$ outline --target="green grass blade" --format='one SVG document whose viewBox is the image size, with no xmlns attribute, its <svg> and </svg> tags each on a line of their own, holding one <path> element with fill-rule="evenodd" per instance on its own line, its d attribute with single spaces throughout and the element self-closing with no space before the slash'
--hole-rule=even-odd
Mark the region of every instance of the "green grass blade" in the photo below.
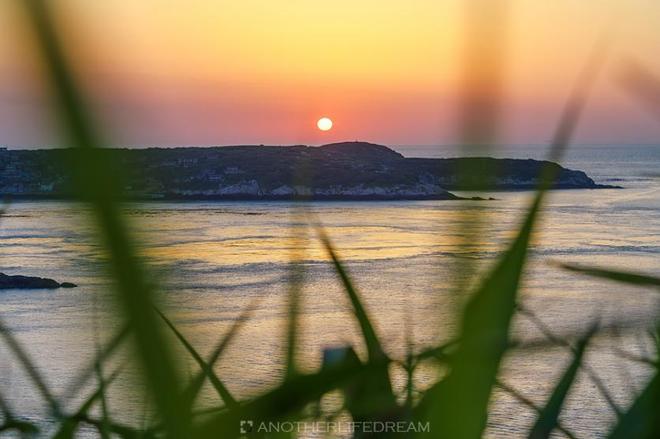
<svg viewBox="0 0 660 439">
<path fill-rule="evenodd" d="M 502 358 L 509 345 L 509 329 L 515 309 L 518 291 L 531 237 L 546 191 L 551 188 L 556 177 L 557 167 L 550 166 L 543 170 L 540 187 L 516 238 L 481 285 L 468 301 L 464 310 L 459 332 L 460 343 L 450 360 L 450 371 L 446 378 L 427 392 L 419 408 L 420 415 L 425 419 L 433 421 L 433 434 L 454 439 L 475 439 L 480 437 L 486 425 L 489 401 Z M 554 136 L 549 155 L 551 162 L 560 160 L 572 137 L 592 86 L 595 76 L 604 62 L 604 49 L 599 44 L 580 76 L 564 109 Z"/>
<path fill-rule="evenodd" d="M 363 380 L 342 388 L 347 408 L 355 422 L 381 420 L 399 411 L 388 370 L 385 369 L 366 376 Z M 368 362 L 381 361 L 388 359 L 380 341 L 357 292 L 343 264 L 335 251 L 330 239 L 321 226 L 317 224 L 316 229 L 323 246 L 333 262 L 334 267 L 351 302 L 355 316 L 360 326 L 364 342 L 367 348 Z M 360 363 L 359 358 L 354 354 L 355 362 Z M 351 348 L 350 352 L 355 353 Z"/>
<path fill-rule="evenodd" d="M 414 358 L 415 362 L 418 363 L 422 361 L 432 359 L 445 362 L 449 359 L 450 351 L 458 346 L 458 341 L 453 340 L 439 346 L 427 349 L 415 355 Z"/>
<path fill-rule="evenodd" d="M 574 134 L 593 88 L 594 84 L 608 57 L 610 41 L 606 38 L 601 38 L 594 47 L 584 67 L 580 73 L 572 90 L 568 101 L 563 109 L 558 126 L 554 133 L 548 160 L 557 162 L 561 160 Z M 548 168 L 542 178 L 541 190 L 551 188 L 555 178 L 554 172 L 558 172 L 558 169 Z"/>
<path fill-rule="evenodd" d="M 461 438 L 478 438 L 485 427 L 489 399 L 499 368 L 500 361 L 509 343 L 509 329 L 515 306 L 516 297 L 532 229 L 539 208 L 540 196 L 535 202 L 519 235 L 495 269 L 469 301 L 464 311 L 459 345 L 449 361 L 451 369 L 450 374 L 433 389 L 427 396 L 430 400 L 423 401 L 422 409 L 427 411 L 424 415 L 427 419 L 435 421 L 433 429 L 442 437 Z"/>
<path fill-rule="evenodd" d="M 102 156 L 98 147 L 102 145 L 90 117 L 90 113 L 72 75 L 50 14 L 49 3 L 43 0 L 26 0 L 19 3 L 24 6 L 29 25 L 33 30 L 53 90 L 60 122 L 72 146 L 71 155 L 74 182 L 82 197 L 93 208 L 94 218 L 99 229 L 101 241 L 109 256 L 109 269 L 116 286 L 118 301 L 135 336 L 137 357 L 141 360 L 143 372 L 162 418 L 167 422 L 169 433 L 174 436 L 186 437 L 189 421 L 179 406 L 180 380 L 176 364 L 159 330 L 153 310 L 153 293 L 151 285 L 146 281 L 142 265 L 136 254 L 133 243 L 116 201 L 121 191 L 116 176 L 108 166 L 107 157 Z"/>
<path fill-rule="evenodd" d="M 23 432 L 28 432 L 23 430 L 26 428 L 30 428 L 31 424 L 21 421 L 17 420 L 14 415 L 12 410 L 9 405 L 5 400 L 1 393 L 0 396 L 0 414 L 3 418 L 3 422 L 0 426 L 0 433 L 6 431 L 10 431 L 15 430 Z M 30 432 L 35 434 L 37 430 L 32 425 L 33 431 Z"/>
<path fill-rule="evenodd" d="M 14 417 L 13 412 L 9 404 L 4 398 L 2 394 L 0 392 L 0 414 L 5 418 L 12 418 Z"/>
<path fill-rule="evenodd" d="M 325 249 L 332 260 L 334 266 L 337 273 L 352 304 L 354 313 L 359 323 L 370 360 L 385 358 L 386 355 L 378 338 L 365 309 L 362 304 L 359 295 L 335 250 L 328 236 L 320 226 L 317 226 L 317 232 Z"/>
<path fill-rule="evenodd" d="M 0 433 L 12 431 L 18 431 L 21 435 L 21 437 L 34 437 L 39 431 L 37 427 L 32 423 L 16 417 L 13 412 L 8 403 L 0 393 L 0 412 L 3 418 L 3 422 L 0 426 Z"/>
<path fill-rule="evenodd" d="M 297 339 L 297 328 L 299 319 L 300 307 L 300 299 L 301 287 L 303 280 L 304 272 L 300 262 L 292 261 L 289 268 L 290 272 L 288 302 L 288 321 L 286 331 L 286 370 L 285 375 L 287 379 L 293 376 L 297 373 L 296 361 Z"/>
<path fill-rule="evenodd" d="M 305 267 L 303 263 L 308 245 L 308 228 L 304 221 L 305 208 L 303 204 L 293 206 L 290 220 L 292 225 L 297 224 L 301 226 L 292 228 L 290 240 L 290 258 L 288 266 L 288 317 L 284 335 L 286 340 L 285 363 L 285 379 L 288 379 L 298 373 L 296 361 L 296 357 L 298 346 L 298 329 L 301 301 L 301 294 L 305 276 Z M 298 179 L 304 176 L 299 174 Z"/>
<path fill-rule="evenodd" d="M 518 304 L 517 309 L 520 314 L 523 315 L 529 319 L 549 341 L 559 346 L 563 346 L 571 350 L 575 356 L 575 348 L 566 340 L 554 334 L 548 325 L 533 312 L 522 305 Z M 593 369 L 586 364 L 583 364 L 582 367 L 585 373 L 592 381 L 608 404 L 617 416 L 621 416 L 621 411 L 613 398 L 610 394 L 605 384 Z"/>
<path fill-rule="evenodd" d="M 629 61 L 624 67 L 623 74 L 621 78 L 621 84 L 626 91 L 641 104 L 643 108 L 651 113 L 656 119 L 660 121 L 660 77 L 645 66 L 636 61 Z"/>
<path fill-rule="evenodd" d="M 355 422 L 370 421 L 381 419 L 398 411 L 396 397 L 393 391 L 388 370 L 383 370 L 369 375 L 359 382 L 342 388 L 347 408 Z M 375 330 L 359 297 L 358 293 L 340 259 L 336 253 L 329 238 L 319 224 L 316 228 L 323 245 L 333 262 L 334 267 L 341 280 L 345 290 L 352 304 L 354 313 L 360 326 L 368 354 L 368 362 L 381 361 L 388 358 L 383 349 Z M 353 360 L 359 364 L 359 359 L 353 350 L 349 348 L 348 352 L 353 354 Z M 350 354 L 346 360 L 350 362 Z"/>
<path fill-rule="evenodd" d="M 240 420 L 266 421 L 275 421 L 296 416 L 305 407 L 309 404 L 317 401 L 326 393 L 366 379 L 373 374 L 378 374 L 386 371 L 390 361 L 386 358 L 365 364 L 358 362 L 343 362 L 327 368 L 313 374 L 299 374 L 284 382 L 275 389 L 241 405 L 237 409 L 224 412 L 216 416 L 211 420 L 203 425 L 197 433 L 199 437 L 220 437 L 225 438 L 238 437 Z"/>
<path fill-rule="evenodd" d="M 66 439 L 74 437 L 75 432 L 82 417 L 86 415 L 97 400 L 103 398 L 105 388 L 111 384 L 119 374 L 121 370 L 117 369 L 106 381 L 100 381 L 99 386 L 92 395 L 89 396 L 81 405 L 74 415 L 65 417 L 60 427 L 53 437 L 55 439 Z M 109 430 L 110 421 L 106 418 L 100 423 L 101 431 L 105 431 Z"/>
<path fill-rule="evenodd" d="M 21 433 L 21 437 L 34 437 L 39 431 L 36 426 L 35 426 L 29 422 L 16 419 L 8 419 L 2 424 L 0 424 L 0 434 L 6 432 L 15 430 Z"/>
<path fill-rule="evenodd" d="M 98 352 L 94 359 L 91 360 L 90 364 L 83 368 L 79 374 L 71 383 L 63 394 L 68 395 L 64 400 L 68 400 L 72 397 L 78 394 L 80 390 L 95 373 L 96 365 L 104 363 L 115 351 L 123 342 L 130 333 L 130 326 L 123 326 L 121 330 L 111 338 L 109 342 Z"/>
<path fill-rule="evenodd" d="M 414 348 L 413 343 L 413 337 L 410 319 L 410 313 L 406 301 L 406 306 L 404 316 L 404 328 L 405 334 L 406 356 L 403 366 L 406 373 L 405 399 L 404 404 L 406 415 L 410 415 L 412 412 L 413 400 L 413 396 L 415 389 L 414 375 L 415 371 L 415 361 L 413 351 Z"/>
<path fill-rule="evenodd" d="M 37 388 L 55 416 L 58 417 L 61 413 L 59 405 L 43 378 L 25 350 L 7 327 L 0 321 L 0 335 L 21 364 L 23 368 Z"/>
<path fill-rule="evenodd" d="M 524 405 L 530 408 L 536 412 L 540 414 L 541 410 L 535 403 L 520 393 L 512 387 L 499 380 L 496 382 L 496 386 L 520 402 Z M 558 422 L 556 428 L 569 438 L 572 439 L 576 439 L 575 435 L 564 427 Z"/>
<path fill-rule="evenodd" d="M 590 335 L 579 342 L 574 353 L 571 363 L 564 373 L 545 406 L 540 412 L 537 420 L 529 434 L 530 439 L 544 439 L 549 438 L 551 433 L 558 425 L 559 415 L 567 395 L 574 381 L 582 362 L 583 356 L 590 338 Z"/>
<path fill-rule="evenodd" d="M 636 273 L 592 267 L 587 267 L 571 264 L 559 264 L 560 267 L 567 270 L 591 276 L 618 282 L 632 285 L 653 287 L 660 288 L 660 278 Z"/>
<path fill-rule="evenodd" d="M 103 372 L 101 363 L 97 363 L 96 369 L 96 373 L 99 384 L 99 397 L 101 405 L 102 422 L 101 427 L 99 430 L 102 439 L 107 439 L 110 437 L 108 428 L 110 421 L 106 391 L 107 384 L 103 376 Z"/>
<path fill-rule="evenodd" d="M 660 437 L 660 417 L 658 417 L 658 410 L 660 407 L 660 373 L 656 372 L 652 380 L 633 403 L 625 414 L 621 418 L 608 437 L 612 439 L 645 438 L 651 439 Z"/>
<path fill-rule="evenodd" d="M 233 339 L 243 325 L 250 317 L 256 308 L 260 300 L 256 298 L 241 315 L 228 332 L 221 340 L 214 349 L 202 369 L 192 380 L 184 394 L 185 401 L 187 401 L 187 406 L 192 405 L 203 384 L 205 379 L 210 375 L 216 363 L 226 348 Z"/>
<path fill-rule="evenodd" d="M 131 426 L 123 425 L 116 422 L 111 422 L 108 426 L 109 431 L 115 435 L 124 439 L 148 439 L 163 438 L 162 434 L 157 435 L 152 432 L 140 430 Z M 102 421 L 90 417 L 90 416 L 86 414 L 78 417 L 79 422 L 91 425 L 97 428 L 97 430 L 101 428 Z"/>
<path fill-rule="evenodd" d="M 214 388 L 227 406 L 231 408 L 237 407 L 238 403 L 231 394 L 224 384 L 222 383 L 213 370 L 202 358 L 196 350 L 178 330 L 174 325 L 160 310 L 156 309 L 158 314 L 172 331 L 193 358 L 198 364 L 201 369 L 209 379 Z"/>
</svg>

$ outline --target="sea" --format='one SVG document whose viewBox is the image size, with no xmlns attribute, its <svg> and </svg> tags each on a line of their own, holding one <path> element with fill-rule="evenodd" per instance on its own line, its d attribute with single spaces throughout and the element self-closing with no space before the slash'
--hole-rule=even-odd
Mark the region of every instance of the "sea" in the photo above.
<svg viewBox="0 0 660 439">
<path fill-rule="evenodd" d="M 255 308 L 219 360 L 216 371 L 236 398 L 250 398 L 275 386 L 283 378 L 288 297 L 293 273 L 301 278 L 298 364 L 304 372 L 318 369 L 325 349 L 352 346 L 364 354 L 359 330 L 346 295 L 312 224 L 321 224 L 347 268 L 389 356 L 403 361 L 409 349 L 417 353 L 453 338 L 463 304 L 517 233 L 534 192 L 460 193 L 494 198 L 486 201 L 397 201 L 288 203 L 284 202 L 154 202 L 129 204 L 123 209 L 158 292 L 158 306 L 203 355 L 207 355 L 249 306 Z M 520 343 L 503 360 L 500 381 L 537 406 L 543 406 L 571 358 L 570 349 L 556 340 L 572 343 L 597 324 L 602 330 L 591 342 L 575 384 L 559 417 L 563 426 L 578 437 L 603 438 L 616 420 L 614 405 L 623 411 L 643 388 L 652 371 L 642 359 L 656 356 L 650 332 L 660 317 L 659 290 L 609 282 L 561 269 L 560 263 L 582 264 L 660 275 L 660 145 L 585 145 L 570 147 L 561 165 L 586 172 L 598 183 L 623 187 L 614 189 L 552 191 L 541 212 L 522 282 L 519 303 L 525 312 L 515 316 L 511 337 Z M 0 321 L 20 343 L 65 410 L 74 411 L 90 390 L 71 386 L 99 349 L 120 327 L 120 312 L 114 303 L 106 260 L 86 206 L 62 201 L 14 201 L 0 218 L 0 272 L 47 277 L 78 284 L 74 289 L 0 291 Z M 40 425 L 44 434 L 52 431 L 47 406 L 6 343 L 0 341 L 0 394 L 16 412 Z M 492 398 L 486 438 L 525 437 L 536 416 L 535 410 L 508 391 L 497 389 Z M 114 417 L 130 424 L 145 422 L 152 408 L 133 367 L 126 367 L 109 389 L 109 408 Z M 455 157 L 485 154 L 447 146 L 403 146 L 394 148 L 408 157 Z M 486 153 L 495 157 L 544 159 L 546 152 L 542 145 L 500 147 Z M 421 367 L 415 375 L 416 390 L 423 390 L 438 377 L 435 368 Z M 197 373 L 196 365 L 171 338 L 185 375 Z M 106 375 L 134 354 L 126 346 L 106 364 Z M 204 388 L 199 407 L 212 407 L 219 403 L 210 388 Z M 402 391 L 405 380 L 401 370 L 392 370 L 395 389 Z M 81 437 L 94 437 L 94 430 L 80 430 Z"/>
</svg>

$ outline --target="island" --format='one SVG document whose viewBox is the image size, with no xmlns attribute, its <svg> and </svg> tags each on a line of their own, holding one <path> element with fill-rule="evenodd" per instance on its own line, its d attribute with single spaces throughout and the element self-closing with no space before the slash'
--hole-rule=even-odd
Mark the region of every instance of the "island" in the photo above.
<svg viewBox="0 0 660 439">
<path fill-rule="evenodd" d="M 29 276 L 17 275 L 7 275 L 3 273 L 0 273 L 0 290 L 9 289 L 46 289 L 69 288 L 74 288 L 78 285 L 68 282 L 58 282 L 53 279 Z"/>
<path fill-rule="evenodd" d="M 482 157 L 435 159 L 431 158 L 407 158 L 386 146 L 364 142 L 341 142 L 316 147 L 303 145 L 285 146 L 252 145 L 213 147 L 141 148 L 103 148 L 104 162 L 121 174 L 125 198 L 142 200 L 286 200 L 303 198 L 315 200 L 444 200 L 463 199 L 450 191 L 481 191 L 530 190 L 538 187 L 540 174 L 544 167 L 553 167 L 556 172 L 555 189 L 596 189 L 613 187 L 598 184 L 582 171 L 566 169 L 555 163 L 529 159 L 499 159 Z M 68 198 L 76 193 L 71 176 L 72 149 L 17 150 L 2 148 L 0 152 L 0 196 L 18 198 Z"/>
</svg>

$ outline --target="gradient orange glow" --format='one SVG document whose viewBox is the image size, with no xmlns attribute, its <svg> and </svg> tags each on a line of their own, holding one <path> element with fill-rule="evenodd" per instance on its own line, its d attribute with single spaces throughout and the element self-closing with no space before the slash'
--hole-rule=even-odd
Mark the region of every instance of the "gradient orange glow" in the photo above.
<svg viewBox="0 0 660 439">
<path fill-rule="evenodd" d="M 465 2 L 457 0 L 376 1 L 246 0 L 242 1 L 118 0 L 91 2 L 84 0 L 53 1 L 70 55 L 115 145 L 203 145 L 249 143 L 322 143 L 336 140 L 357 139 L 397 145 L 451 143 L 456 141 L 456 124 L 466 27 Z M 546 143 L 572 82 L 599 34 L 608 29 L 615 41 L 612 58 L 579 131 L 579 141 L 588 143 L 653 142 L 660 136 L 658 125 L 618 88 L 614 80 L 619 63 L 628 57 L 640 60 L 660 75 L 660 63 L 655 55 L 660 51 L 660 3 L 645 0 L 583 2 L 567 1 L 512 0 L 508 2 L 503 76 L 502 141 L 520 143 Z M 8 37 L 0 39 L 0 143 L 19 148 L 56 143 L 34 60 L 28 55 L 32 49 L 13 1 L 0 2 L 0 27 Z M 320 114 L 331 114 L 343 122 L 328 132 L 319 131 L 315 123 Z"/>
</svg>

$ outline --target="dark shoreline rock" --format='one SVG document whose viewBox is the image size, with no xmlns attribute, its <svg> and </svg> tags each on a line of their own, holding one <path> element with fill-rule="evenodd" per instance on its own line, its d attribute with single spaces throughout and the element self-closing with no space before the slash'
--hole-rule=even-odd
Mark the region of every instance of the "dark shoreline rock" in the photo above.
<svg viewBox="0 0 660 439">
<path fill-rule="evenodd" d="M 17 275 L 7 275 L 3 273 L 0 273 L 0 289 L 46 289 L 69 288 L 74 288 L 78 285 L 68 282 L 60 283 L 52 279 L 46 278 Z"/>
</svg>

